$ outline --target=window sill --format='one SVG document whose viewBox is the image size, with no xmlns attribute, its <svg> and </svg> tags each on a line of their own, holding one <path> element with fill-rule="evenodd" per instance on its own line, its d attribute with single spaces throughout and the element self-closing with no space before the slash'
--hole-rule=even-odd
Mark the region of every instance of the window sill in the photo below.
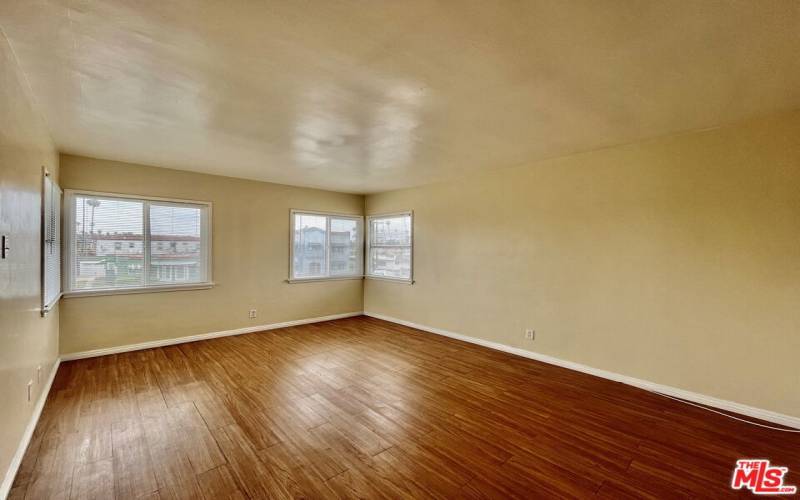
<svg viewBox="0 0 800 500">
<path fill-rule="evenodd" d="M 205 283 L 196 283 L 181 285 L 173 285 L 131 288 L 109 289 L 85 290 L 67 292 L 63 294 L 64 298 L 88 297 L 95 296 L 119 295 L 166 292 L 177 291 L 210 289 L 214 287 L 216 283 L 210 282 Z"/>
<path fill-rule="evenodd" d="M 412 285 L 416 282 L 412 279 L 394 278 L 389 277 L 377 276 L 368 276 L 370 275 L 364 277 L 370 280 L 385 281 L 398 283 Z"/>
<path fill-rule="evenodd" d="M 359 275 L 357 276 L 325 277 L 300 278 L 288 279 L 286 281 L 287 283 L 292 284 L 314 282 L 334 281 L 351 280 L 362 280 L 364 276 Z"/>
<path fill-rule="evenodd" d="M 52 310 L 59 301 L 64 295 L 64 293 L 60 292 L 55 299 L 41 309 L 41 315 L 42 317 L 46 317 L 48 313 L 52 311 Z"/>
</svg>

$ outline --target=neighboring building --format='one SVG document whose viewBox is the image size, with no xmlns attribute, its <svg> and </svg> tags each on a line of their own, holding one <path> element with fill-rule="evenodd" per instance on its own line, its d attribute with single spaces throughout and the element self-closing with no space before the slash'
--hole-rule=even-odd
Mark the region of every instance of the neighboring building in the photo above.
<svg viewBox="0 0 800 500">
<path fill-rule="evenodd" d="M 195 236 L 163 235 L 151 235 L 151 254 L 150 261 L 151 269 L 150 282 L 192 282 L 201 281 L 201 242 L 199 237 Z"/>
<path fill-rule="evenodd" d="M 389 218 L 376 224 L 373 228 L 373 244 L 378 247 L 385 245 L 390 245 L 382 248 L 374 248 L 370 256 L 373 274 L 389 277 L 402 277 L 408 275 L 411 265 L 411 249 L 398 247 L 392 249 L 391 245 L 409 245 L 410 227 L 407 222 Z"/>
<path fill-rule="evenodd" d="M 411 266 L 411 257 L 409 249 L 397 248 L 383 248 L 381 249 L 375 249 L 370 257 L 372 259 L 373 273 L 375 275 L 390 277 L 402 277 L 408 274 Z"/>
<path fill-rule="evenodd" d="M 294 266 L 295 274 L 299 276 L 316 276 L 321 275 L 325 265 L 325 229 L 313 227 L 307 227 L 296 230 L 294 254 Z M 331 236 L 329 261 L 331 274 L 349 274 L 355 272 L 358 266 L 357 251 L 350 232 L 344 231 L 338 232 L 332 231 Z"/>
<path fill-rule="evenodd" d="M 357 269 L 357 249 L 353 243 L 351 233 L 346 231 L 337 232 L 332 230 L 331 235 L 330 252 L 329 261 L 331 274 L 353 274 Z"/>
<path fill-rule="evenodd" d="M 143 281 L 144 248 L 142 235 L 127 234 L 98 234 L 78 235 L 76 240 L 77 262 L 77 284 L 92 282 L 92 287 L 97 287 L 97 281 L 106 281 L 111 286 L 135 286 Z M 199 237 L 182 235 L 151 235 L 151 245 L 149 281 L 168 283 L 201 281 L 201 242 Z"/>
<path fill-rule="evenodd" d="M 315 276 L 321 274 L 325 260 L 325 230 L 320 228 L 312 227 L 307 227 L 296 230 L 293 267 L 297 276 Z"/>
</svg>

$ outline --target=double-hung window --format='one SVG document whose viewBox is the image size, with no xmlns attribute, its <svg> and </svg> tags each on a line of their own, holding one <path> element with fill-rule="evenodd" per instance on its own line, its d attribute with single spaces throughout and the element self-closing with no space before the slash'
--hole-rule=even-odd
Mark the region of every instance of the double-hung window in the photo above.
<svg viewBox="0 0 800 500">
<path fill-rule="evenodd" d="M 367 245 L 367 277 L 386 279 L 408 282 L 413 282 L 413 214 L 408 212 L 370 216 L 367 219 L 368 228 Z"/>
<path fill-rule="evenodd" d="M 359 216 L 343 215 L 304 211 L 292 210 L 290 216 L 291 235 L 290 258 L 290 272 L 289 281 L 319 280 L 328 279 L 359 278 L 363 277 L 363 218 Z"/>
<path fill-rule="evenodd" d="M 67 190 L 65 198 L 67 243 L 66 292 L 74 295 L 83 294 L 121 293 L 209 287 L 213 284 L 211 277 L 211 204 L 206 202 L 75 191 Z"/>
</svg>

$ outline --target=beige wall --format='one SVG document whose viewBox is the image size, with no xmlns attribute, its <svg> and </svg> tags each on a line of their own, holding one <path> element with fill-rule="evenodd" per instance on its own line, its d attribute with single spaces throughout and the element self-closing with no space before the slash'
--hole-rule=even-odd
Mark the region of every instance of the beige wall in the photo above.
<svg viewBox="0 0 800 500">
<path fill-rule="evenodd" d="M 289 212 L 291 208 L 358 214 L 363 214 L 363 197 L 359 196 L 252 181 L 72 156 L 61 155 L 61 186 L 66 188 L 210 201 L 213 202 L 213 279 L 218 285 L 212 289 L 63 299 L 61 306 L 61 353 L 71 353 L 100 348 L 350 312 L 362 311 L 362 282 L 358 280 L 287 284 L 289 255 Z M 250 320 L 247 316 L 250 309 L 258 309 L 258 318 Z"/>
<path fill-rule="evenodd" d="M 0 480 L 4 477 L 21 440 L 34 408 L 58 355 L 58 306 L 45 319 L 40 316 L 40 244 L 42 165 L 47 167 L 58 178 L 58 158 L 54 146 L 29 94 L 25 81 L 6 40 L 0 31 L 0 157 L 0 233 L 10 236 L 10 250 L 8 258 L 0 261 L 0 403 Z M 27 385 L 30 380 L 34 381 L 32 402 L 27 402 Z M 42 366 L 41 379 L 37 380 L 37 366 Z"/>
<path fill-rule="evenodd" d="M 800 181 L 800 112 L 792 112 L 725 128 L 581 154 L 449 183 L 367 196 L 367 214 L 413 209 L 415 213 L 415 284 L 411 286 L 380 281 L 365 283 L 365 310 L 534 351 L 607 370 L 800 417 Z M 524 341 L 524 328 L 536 328 L 536 341 Z"/>
</svg>

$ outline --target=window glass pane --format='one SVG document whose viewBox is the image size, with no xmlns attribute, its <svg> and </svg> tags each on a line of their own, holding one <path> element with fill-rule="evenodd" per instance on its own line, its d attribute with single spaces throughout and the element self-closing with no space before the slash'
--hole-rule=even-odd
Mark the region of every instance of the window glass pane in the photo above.
<svg viewBox="0 0 800 500">
<path fill-rule="evenodd" d="M 144 282 L 143 266 L 144 260 L 143 203 L 139 201 L 78 195 L 74 199 L 75 204 L 73 238 L 75 261 L 73 265 L 73 290 L 84 290 L 143 286 Z"/>
<path fill-rule="evenodd" d="M 371 219 L 370 236 L 371 244 L 376 245 L 388 245 L 409 246 L 411 243 L 411 217 L 407 215 L 390 217 Z"/>
<path fill-rule="evenodd" d="M 329 259 L 330 271 L 330 276 L 355 275 L 360 274 L 360 250 L 361 244 L 359 236 L 359 224 L 357 220 L 349 219 L 341 219 L 332 217 L 330 223 L 330 255 Z"/>
<path fill-rule="evenodd" d="M 327 219 L 325 216 L 304 214 L 295 214 L 293 253 L 293 277 L 297 278 L 314 277 L 321 277 L 327 275 L 327 270 L 325 264 Z"/>
<path fill-rule="evenodd" d="M 161 285 L 206 282 L 206 269 L 202 253 L 202 208 L 195 206 L 160 204 L 151 203 L 149 208 L 150 216 L 150 248 L 149 285 Z"/>
<path fill-rule="evenodd" d="M 392 278 L 407 279 L 411 278 L 411 247 L 378 247 L 370 249 L 370 265 L 371 275 L 376 276 Z"/>
<path fill-rule="evenodd" d="M 370 251 L 367 259 L 368 267 L 368 275 L 372 276 L 407 280 L 411 279 L 412 250 L 411 246 L 412 238 L 412 218 L 410 214 L 375 217 L 369 218 L 369 241 Z"/>
</svg>

